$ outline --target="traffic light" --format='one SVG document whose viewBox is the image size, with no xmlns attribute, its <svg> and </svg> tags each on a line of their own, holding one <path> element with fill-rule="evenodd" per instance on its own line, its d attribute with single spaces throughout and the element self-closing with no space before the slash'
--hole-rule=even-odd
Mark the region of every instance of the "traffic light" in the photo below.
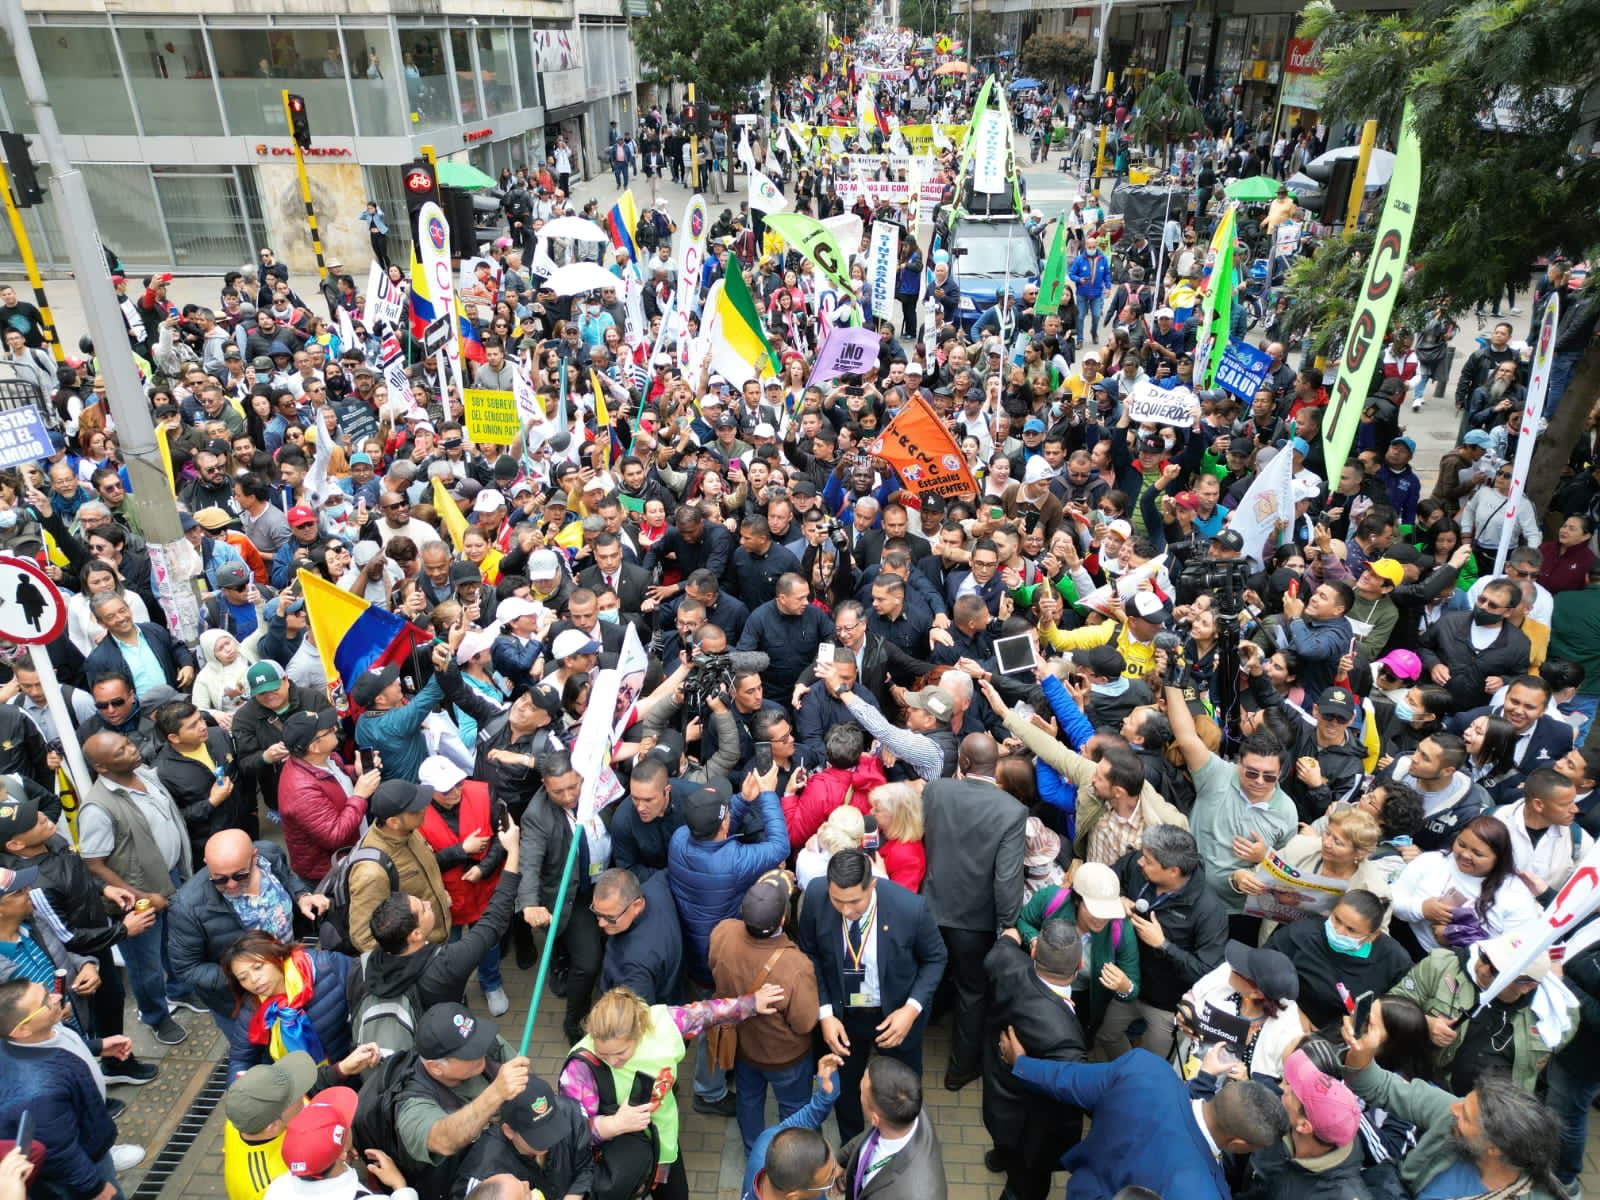
<svg viewBox="0 0 1600 1200">
<path fill-rule="evenodd" d="M 31 158 L 29 139 L 15 132 L 0 132 L 0 145 L 11 179 L 15 203 L 18 208 L 26 208 L 43 203 L 44 193 L 38 179 L 34 163 Z"/>
<path fill-rule="evenodd" d="M 684 105 L 682 115 L 684 127 L 693 130 L 698 129 L 698 107 L 695 103 L 689 102 Z"/>
<path fill-rule="evenodd" d="M 312 144 L 311 130 L 305 100 L 301 95 L 292 94 L 288 95 L 288 104 L 292 137 L 297 146 L 303 149 L 309 149 Z"/>
<path fill-rule="evenodd" d="M 438 203 L 440 199 L 434 166 L 427 160 L 420 158 L 402 166 L 402 180 L 410 226 L 414 235 L 417 227 L 417 215 L 422 206 L 430 202 Z"/>
</svg>

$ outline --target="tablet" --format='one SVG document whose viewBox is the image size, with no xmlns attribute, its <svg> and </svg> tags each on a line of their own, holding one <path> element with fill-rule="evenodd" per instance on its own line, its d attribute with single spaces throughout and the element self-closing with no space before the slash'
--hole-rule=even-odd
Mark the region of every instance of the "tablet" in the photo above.
<svg viewBox="0 0 1600 1200">
<path fill-rule="evenodd" d="M 1030 674 L 1036 669 L 1037 659 L 1033 641 L 1026 633 L 1013 636 L 996 639 L 994 645 L 1000 673 L 1006 675 L 1026 673 Z"/>
</svg>

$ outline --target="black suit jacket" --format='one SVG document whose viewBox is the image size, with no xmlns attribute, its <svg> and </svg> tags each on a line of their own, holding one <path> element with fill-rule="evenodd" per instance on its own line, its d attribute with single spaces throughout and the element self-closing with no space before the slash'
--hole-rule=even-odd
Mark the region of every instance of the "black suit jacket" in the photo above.
<svg viewBox="0 0 1600 1200">
<path fill-rule="evenodd" d="M 1515 764 L 1518 771 L 1525 775 L 1538 767 L 1551 767 L 1573 748 L 1574 742 L 1572 727 L 1547 713 L 1535 724 L 1527 750 Z M 1451 732 L 1462 733 L 1480 715 L 1501 715 L 1486 705 L 1454 715 L 1445 724 Z"/>
<path fill-rule="evenodd" d="M 647 597 L 646 593 L 651 584 L 651 573 L 639 565 L 625 561 L 617 573 L 616 593 L 620 599 L 623 619 L 635 625 L 643 645 L 648 645 L 651 633 L 648 615 L 642 612 L 642 606 Z M 605 590 L 604 574 L 596 564 L 579 573 L 578 583 L 598 593 Z"/>
<path fill-rule="evenodd" d="M 992 783 L 971 779 L 939 779 L 928 784 L 923 793 L 927 869 L 922 892 L 940 927 L 996 933 L 1015 924 L 1022 902 L 1026 809 L 1021 803 Z"/>
<path fill-rule="evenodd" d="M 949 955 L 926 903 L 916 894 L 888 880 L 879 878 L 874 884 L 877 900 L 877 961 L 881 1009 L 888 1014 L 914 998 L 923 1007 L 912 1036 L 920 1036 L 933 1003 L 933 997 Z M 829 901 L 826 877 L 812 881 L 803 895 L 797 941 L 815 965 L 820 1001 L 842 1014 L 848 999 L 844 982 L 843 919 Z"/>
<path fill-rule="evenodd" d="M 941 1150 L 929 1111 L 924 1106 L 910 1141 L 870 1177 L 858 1192 L 855 1182 L 861 1155 L 872 1132 L 864 1132 L 843 1148 L 845 1188 L 846 1200 L 945 1200 L 948 1192 Z"/>
<path fill-rule="evenodd" d="M 985 969 L 989 982 L 985 1016 L 982 1113 L 984 1123 L 997 1146 L 1016 1149 L 1026 1166 L 1052 1168 L 1061 1155 L 1080 1139 L 1082 1111 L 1045 1097 L 1019 1082 L 998 1055 L 998 1039 L 1007 1026 L 1013 1028 L 1030 1057 L 1062 1062 L 1080 1062 L 1086 1055 L 1086 1038 L 1074 1009 L 1040 980 L 1029 954 L 1009 938 L 1000 937 L 986 958 Z"/>
</svg>

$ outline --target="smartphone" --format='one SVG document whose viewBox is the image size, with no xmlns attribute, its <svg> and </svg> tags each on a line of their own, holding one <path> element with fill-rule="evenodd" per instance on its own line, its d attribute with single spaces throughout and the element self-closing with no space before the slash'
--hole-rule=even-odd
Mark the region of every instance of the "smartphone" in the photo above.
<svg viewBox="0 0 1600 1200">
<path fill-rule="evenodd" d="M 15 1136 L 15 1145 L 25 1156 L 29 1154 L 33 1139 L 35 1122 L 31 1110 L 23 1110 L 19 1118 Z"/>
<path fill-rule="evenodd" d="M 508 808 L 504 801 L 496 801 L 493 810 L 492 825 L 495 830 L 500 831 L 508 830 L 511 825 Z"/>
<path fill-rule="evenodd" d="M 835 643 L 825 642 L 819 645 L 816 660 L 818 666 L 829 664 L 834 661 L 835 649 Z"/>
<path fill-rule="evenodd" d="M 1366 1030 L 1372 1009 L 1376 999 L 1376 994 L 1369 990 L 1357 998 L 1353 1021 L 1355 1036 L 1359 1039 Z"/>
<path fill-rule="evenodd" d="M 763 775 L 770 771 L 774 765 L 774 761 L 771 742 L 765 741 L 755 742 L 754 764 L 753 768 L 756 774 Z"/>
<path fill-rule="evenodd" d="M 1291 580 L 1288 585 L 1287 594 L 1292 598 L 1298 598 L 1300 587 L 1298 580 Z"/>
</svg>

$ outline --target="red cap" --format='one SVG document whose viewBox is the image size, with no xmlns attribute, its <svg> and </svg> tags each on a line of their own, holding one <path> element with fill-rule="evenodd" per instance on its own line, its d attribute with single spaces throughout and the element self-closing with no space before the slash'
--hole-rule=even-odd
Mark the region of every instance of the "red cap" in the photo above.
<svg viewBox="0 0 1600 1200">
<path fill-rule="evenodd" d="M 290 1119 L 281 1144 L 282 1158 L 290 1173 L 297 1177 L 317 1178 L 323 1176 L 344 1158 L 351 1144 L 351 1127 L 358 1100 L 357 1092 L 347 1087 L 333 1087 L 318 1093 L 312 1102 Z"/>
<path fill-rule="evenodd" d="M 298 505 L 291 508 L 287 514 L 287 523 L 291 526 L 317 523 L 317 517 L 314 511 L 309 507 L 302 505 Z"/>
<path fill-rule="evenodd" d="M 126 282 L 125 276 L 121 275 L 112 275 L 111 280 L 114 285 L 122 284 Z"/>
<path fill-rule="evenodd" d="M 1197 496 L 1191 491 L 1184 491 L 1177 494 L 1174 499 L 1177 506 L 1193 511 L 1198 511 L 1200 507 L 1200 502 Z"/>
</svg>

